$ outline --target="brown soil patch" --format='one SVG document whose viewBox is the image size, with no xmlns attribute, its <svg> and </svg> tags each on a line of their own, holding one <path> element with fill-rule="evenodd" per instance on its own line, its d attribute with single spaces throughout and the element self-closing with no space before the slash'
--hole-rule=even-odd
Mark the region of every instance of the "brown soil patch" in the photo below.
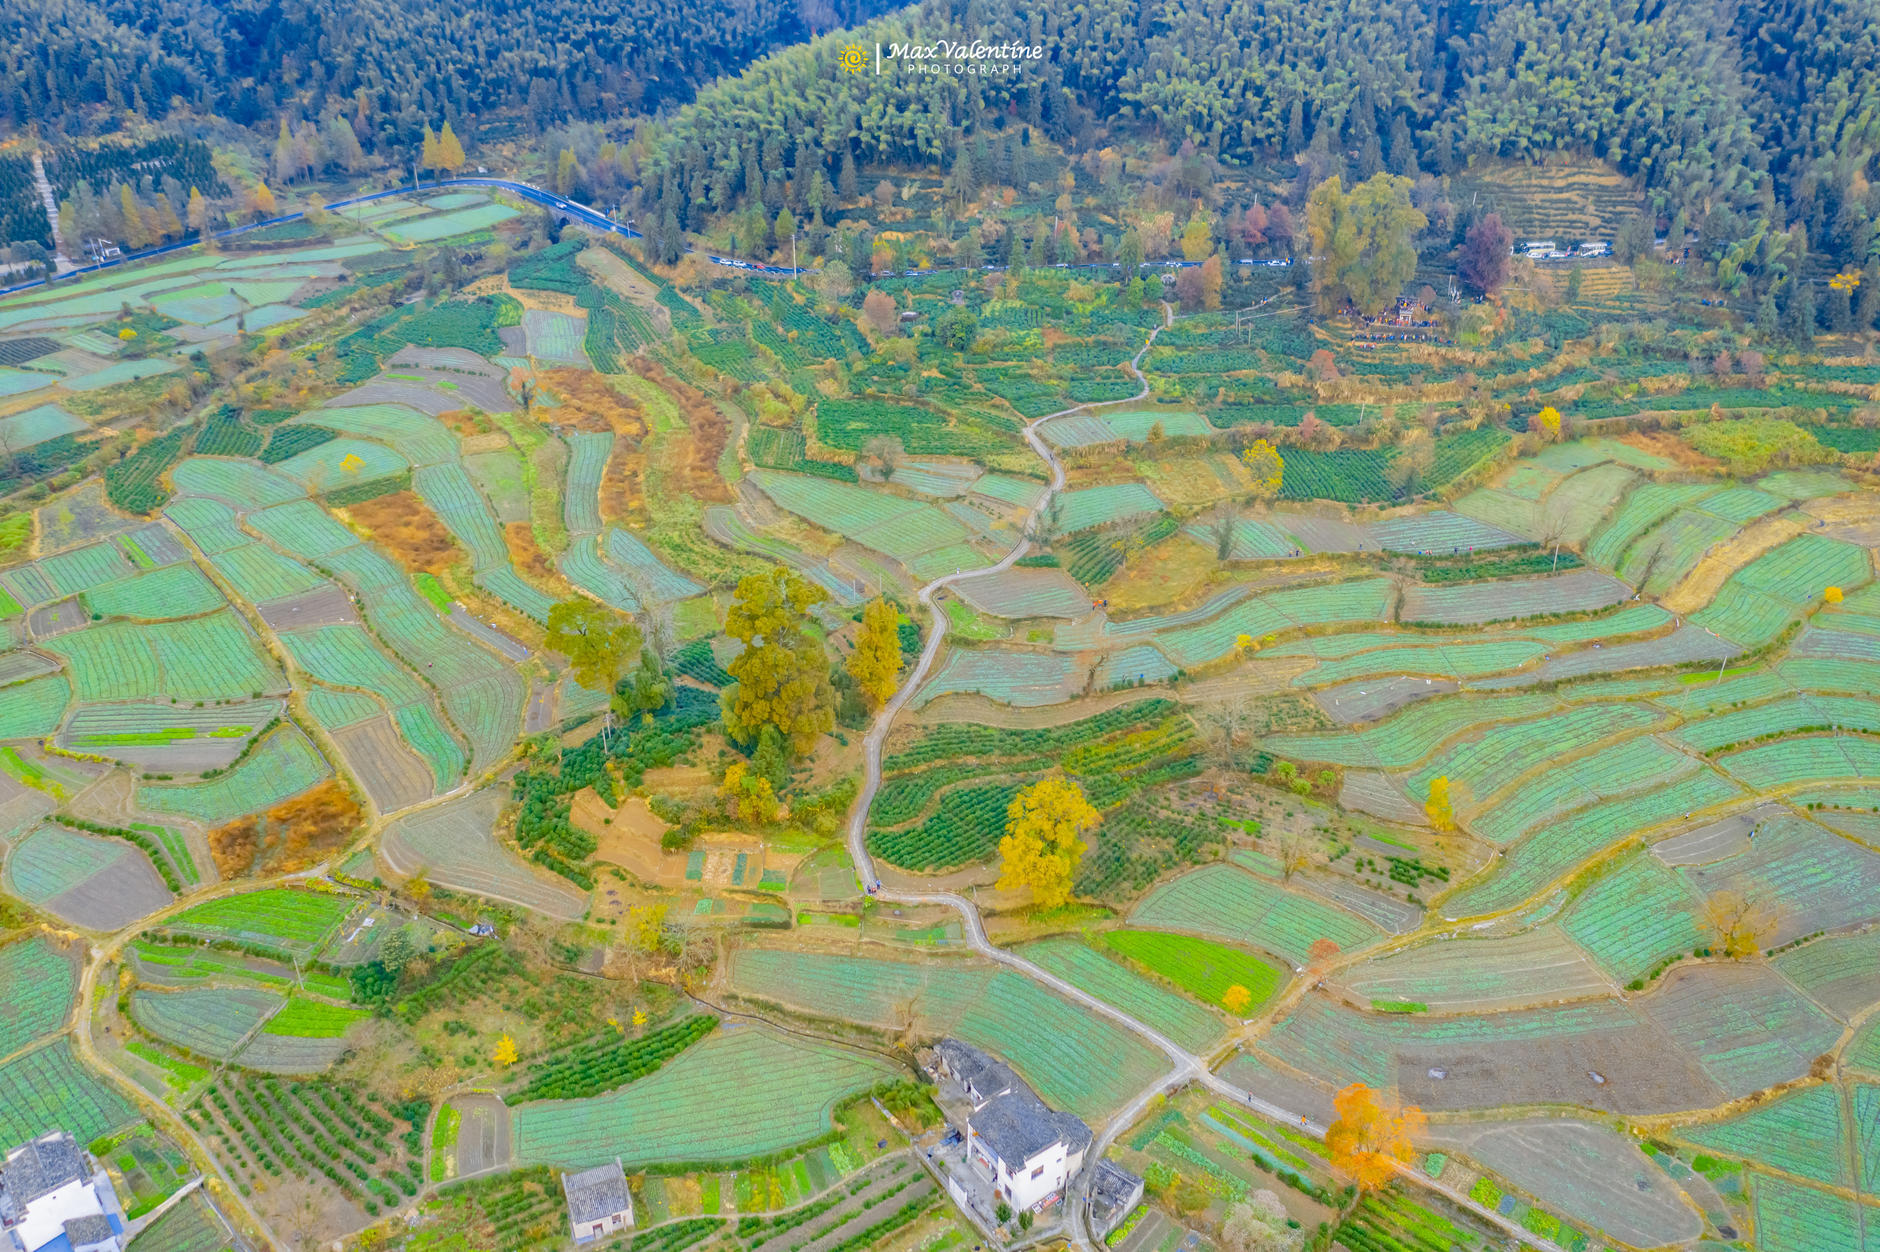
<svg viewBox="0 0 1880 1252">
<path fill-rule="evenodd" d="M 1669 459 L 1686 468 L 1711 470 L 1724 469 L 1724 462 L 1700 453 L 1675 435 L 1667 432 L 1633 432 L 1619 436 L 1619 441 L 1646 452 Z"/>
<path fill-rule="evenodd" d="M 547 555 L 537 543 L 532 525 L 527 522 L 515 522 L 504 525 L 506 545 L 518 569 L 541 579 L 555 580 L 559 578 Z"/>
<path fill-rule="evenodd" d="M 469 410 L 451 410 L 439 415 L 438 420 L 455 433 L 461 436 L 475 437 L 488 435 L 492 430 L 490 422 L 479 414 Z M 501 446 L 504 439 L 499 433 L 497 446 Z"/>
<path fill-rule="evenodd" d="M 1833 524 L 1854 524 L 1880 520 L 1880 498 L 1863 493 L 1813 499 L 1802 505 L 1803 511 L 1814 517 Z"/>
<path fill-rule="evenodd" d="M 666 851 L 660 847 L 660 837 L 667 828 L 640 797 L 629 797 L 618 810 L 609 808 L 590 787 L 575 794 L 570 811 L 570 824 L 596 838 L 595 859 L 618 866 L 647 884 L 677 887 L 683 885 L 686 854 Z"/>
<path fill-rule="evenodd" d="M 669 393 L 678 405 L 689 430 L 682 442 L 686 452 L 682 463 L 672 467 L 683 479 L 672 486 L 696 499 L 708 502 L 724 502 L 731 499 L 729 490 L 717 472 L 717 463 L 729 440 L 730 424 L 710 397 L 669 374 L 656 362 L 644 356 L 633 360 L 634 370 Z"/>
<path fill-rule="evenodd" d="M 500 430 L 487 433 L 468 436 L 462 442 L 461 453 L 466 456 L 479 453 L 503 450 L 512 447 L 509 437 Z"/>
<path fill-rule="evenodd" d="M 1701 560 L 1686 578 L 1660 601 L 1663 608 L 1674 613 L 1683 614 L 1692 612 L 1709 603 L 1729 576 L 1758 557 L 1806 530 L 1806 524 L 1794 516 L 1777 515 L 1755 522 L 1721 544 Z"/>
<path fill-rule="evenodd" d="M 599 490 L 599 509 L 604 519 L 643 526 L 650 520 L 645 507 L 644 475 L 645 465 L 642 443 L 648 428 L 643 409 L 637 400 L 611 387 L 599 374 L 584 370 L 558 369 L 541 373 L 542 382 L 560 398 L 561 404 L 554 412 L 557 421 L 572 424 L 583 430 L 611 432 L 615 439 Z"/>
<path fill-rule="evenodd" d="M 406 569 L 439 573 L 465 557 L 451 534 L 420 497 L 410 491 L 402 491 L 350 506 L 343 512 L 359 528 L 367 532 L 369 538 L 390 552 Z"/>
<path fill-rule="evenodd" d="M 241 818 L 213 830 L 208 837 L 211 853 L 223 880 L 256 872 L 280 874 L 302 870 L 344 847 L 358 827 L 364 813 L 344 786 L 331 778 L 308 791 L 268 809 L 265 813 Z"/>
</svg>

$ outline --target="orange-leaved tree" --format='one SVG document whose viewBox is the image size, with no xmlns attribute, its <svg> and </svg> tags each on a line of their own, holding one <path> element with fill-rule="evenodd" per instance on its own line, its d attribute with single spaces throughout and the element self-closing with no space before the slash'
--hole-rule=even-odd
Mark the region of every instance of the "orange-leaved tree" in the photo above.
<svg viewBox="0 0 1880 1252">
<path fill-rule="evenodd" d="M 1414 1137 L 1425 1129 L 1427 1122 L 1421 1110 L 1413 1106 L 1399 1106 L 1362 1083 L 1353 1083 L 1334 1095 L 1336 1118 L 1327 1131 L 1326 1141 L 1334 1167 L 1351 1178 L 1362 1191 L 1376 1191 L 1393 1179 L 1398 1165 L 1414 1159 Z"/>
<path fill-rule="evenodd" d="M 846 671 L 860 689 L 870 710 L 877 710 L 891 698 L 896 690 L 903 663 L 899 632 L 900 612 L 884 599 L 878 598 L 866 604 L 853 649 L 846 662 Z"/>
</svg>

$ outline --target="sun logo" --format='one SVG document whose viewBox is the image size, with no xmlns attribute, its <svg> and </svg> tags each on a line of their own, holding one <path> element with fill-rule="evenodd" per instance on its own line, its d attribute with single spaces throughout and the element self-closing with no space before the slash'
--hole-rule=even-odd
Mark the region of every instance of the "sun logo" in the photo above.
<svg viewBox="0 0 1880 1252">
<path fill-rule="evenodd" d="M 867 69 L 869 61 L 867 50 L 859 45 L 850 45 L 841 50 L 839 57 L 840 68 L 852 73 L 861 73 Z"/>
</svg>

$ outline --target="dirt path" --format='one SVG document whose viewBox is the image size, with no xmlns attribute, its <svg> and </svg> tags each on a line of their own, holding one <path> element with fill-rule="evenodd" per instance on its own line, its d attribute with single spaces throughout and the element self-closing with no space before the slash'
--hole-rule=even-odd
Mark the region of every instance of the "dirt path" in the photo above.
<svg viewBox="0 0 1880 1252">
<path fill-rule="evenodd" d="M 1782 514 L 1754 522 L 1704 555 L 1688 575 L 1660 601 L 1662 608 L 1677 614 L 1688 614 L 1710 603 L 1730 575 L 1780 544 L 1802 533 L 1808 527 L 1792 514 Z"/>
</svg>

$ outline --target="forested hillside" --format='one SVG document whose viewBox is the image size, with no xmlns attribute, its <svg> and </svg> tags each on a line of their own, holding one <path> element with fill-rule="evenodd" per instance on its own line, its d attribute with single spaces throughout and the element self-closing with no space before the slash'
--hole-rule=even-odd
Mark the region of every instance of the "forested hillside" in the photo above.
<svg viewBox="0 0 1880 1252">
<path fill-rule="evenodd" d="M 1046 59 L 1007 76 L 842 74 L 835 61 L 846 35 L 787 50 L 710 89 L 667 128 L 657 157 L 661 201 L 690 226 L 698 214 L 746 203 L 773 172 L 760 159 L 770 144 L 795 172 L 820 164 L 834 180 L 844 160 L 953 162 L 960 137 L 1013 118 L 1079 147 L 1141 122 L 1230 162 L 1315 155 L 1361 179 L 1379 171 L 1453 173 L 1480 157 L 1535 159 L 1566 151 L 1608 159 L 1647 188 L 1668 225 L 1687 232 L 1713 262 L 1741 244 L 1729 271 L 1767 287 L 1783 283 L 1798 255 L 1812 250 L 1832 263 L 1862 265 L 1876 249 L 1880 196 L 1868 187 L 1880 141 L 1880 78 L 1875 71 L 1880 0 L 1749 0 L 1734 7 L 1697 0 L 1522 0 L 1516 3 L 1390 5 L 1377 0 L 1230 0 L 1222 4 L 1049 0 L 1014 14 L 956 0 L 931 0 L 861 31 L 861 43 L 963 36 L 1043 45 Z M 801 196 L 809 178 L 789 183 Z"/>
<path fill-rule="evenodd" d="M 602 118 L 688 98 L 700 86 L 775 47 L 872 16 L 892 6 L 882 0 L 651 0 L 630 4 L 620 0 L 479 0 L 450 4 L 408 0 L 16 0 L 0 7 L 0 125 L 82 129 L 94 109 L 129 110 L 161 121 L 179 108 L 273 129 L 276 118 L 345 111 L 368 144 L 382 132 L 413 138 L 426 118 L 518 114 L 541 126 L 573 118 Z"/>
</svg>

